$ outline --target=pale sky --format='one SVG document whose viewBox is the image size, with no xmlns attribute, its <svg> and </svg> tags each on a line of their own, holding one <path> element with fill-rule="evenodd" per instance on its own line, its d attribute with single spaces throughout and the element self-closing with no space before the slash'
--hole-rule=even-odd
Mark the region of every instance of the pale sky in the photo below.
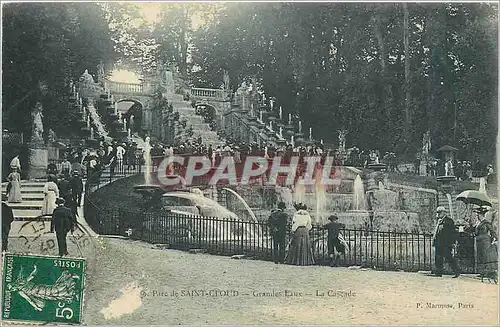
<svg viewBox="0 0 500 327">
<path fill-rule="evenodd" d="M 141 83 L 141 82 L 138 75 L 131 71 L 120 69 L 113 71 L 109 79 L 110 80 L 115 82 L 130 83 Z"/>
<path fill-rule="evenodd" d="M 159 20 L 160 16 L 161 8 L 163 4 L 162 2 L 137 2 L 133 4 L 138 7 L 144 22 L 140 20 L 135 21 L 137 28 L 145 22 L 148 25 L 153 25 Z M 121 69 L 113 71 L 110 79 L 111 81 L 127 83 L 140 83 L 139 76 L 133 72 Z M 201 15 L 197 15 L 192 17 L 192 28 L 196 29 L 202 25 L 205 21 Z"/>
<path fill-rule="evenodd" d="M 151 25 L 158 21 L 161 9 L 163 2 L 141 2 L 139 3 L 134 3 L 135 6 L 139 7 L 140 12 L 146 24 Z M 192 29 L 196 29 L 202 25 L 205 21 L 201 15 L 196 15 L 192 17 Z"/>
<path fill-rule="evenodd" d="M 155 23 L 158 19 L 159 18 L 158 14 L 160 13 L 161 7 L 161 3 L 153 2 L 145 2 L 141 3 L 135 3 L 133 4 L 140 8 L 140 12 L 143 18 L 148 25 L 151 25 Z"/>
</svg>

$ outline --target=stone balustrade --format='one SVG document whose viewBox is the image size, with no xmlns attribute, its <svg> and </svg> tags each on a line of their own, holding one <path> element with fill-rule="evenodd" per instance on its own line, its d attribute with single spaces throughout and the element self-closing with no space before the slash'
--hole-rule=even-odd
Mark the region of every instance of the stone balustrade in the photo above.
<svg viewBox="0 0 500 327">
<path fill-rule="evenodd" d="M 141 94 L 148 95 L 153 93 L 153 86 L 149 83 L 126 83 L 110 81 L 105 81 L 105 89 L 110 91 L 112 93 L 136 94 Z"/>
<path fill-rule="evenodd" d="M 220 89 L 198 88 L 191 88 L 191 96 L 199 98 L 210 99 L 223 100 L 227 98 L 228 92 L 224 90 Z"/>
</svg>

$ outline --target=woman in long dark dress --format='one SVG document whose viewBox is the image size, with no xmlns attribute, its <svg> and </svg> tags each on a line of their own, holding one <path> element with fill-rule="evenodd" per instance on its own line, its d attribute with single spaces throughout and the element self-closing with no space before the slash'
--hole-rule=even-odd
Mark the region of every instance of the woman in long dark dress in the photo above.
<svg viewBox="0 0 500 327">
<path fill-rule="evenodd" d="M 479 223 L 475 229 L 477 254 L 477 265 L 478 273 L 483 277 L 488 277 L 495 278 L 497 273 L 498 265 L 498 260 L 497 243 L 498 237 L 496 229 L 485 217 L 486 210 L 482 209 L 473 210 L 477 213 Z"/>
<path fill-rule="evenodd" d="M 297 211 L 294 215 L 292 221 L 292 228 L 293 236 L 285 261 L 287 264 L 291 264 L 301 266 L 314 265 L 314 260 L 309 233 L 312 227 L 312 221 L 305 205 L 301 205 L 297 207 Z"/>
<path fill-rule="evenodd" d="M 18 203 L 22 202 L 21 188 L 20 183 L 21 179 L 18 168 L 12 168 L 12 172 L 8 175 L 8 179 L 10 184 L 10 188 L 8 192 L 8 202 L 11 203 Z"/>
</svg>

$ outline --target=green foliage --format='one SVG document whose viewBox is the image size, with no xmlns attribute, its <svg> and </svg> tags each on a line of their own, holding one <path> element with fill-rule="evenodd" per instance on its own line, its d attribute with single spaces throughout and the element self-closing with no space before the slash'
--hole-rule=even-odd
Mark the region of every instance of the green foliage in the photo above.
<svg viewBox="0 0 500 327">
<path fill-rule="evenodd" d="M 276 97 L 285 112 L 299 113 L 305 127 L 312 125 L 316 136 L 328 142 L 336 141 L 338 129 L 345 128 L 349 131 L 348 143 L 359 147 L 410 153 L 421 150 L 422 134 L 430 128 L 434 150 L 447 143 L 465 148 L 468 154 L 493 156 L 496 131 L 497 101 L 496 94 L 497 72 L 497 4 L 472 3 L 462 4 L 407 4 L 409 42 L 408 47 L 409 59 L 405 58 L 404 35 L 404 6 L 399 3 L 239 3 L 226 5 L 208 25 L 193 34 L 193 65 L 200 68 L 192 76 L 193 84 L 203 87 L 219 87 L 222 81 L 223 69 L 229 70 L 233 90 L 237 88 L 243 80 L 255 77 L 267 95 Z M 408 98 L 406 102 L 405 59 L 410 66 Z"/>
<path fill-rule="evenodd" d="M 77 80 L 86 68 L 95 76 L 98 64 L 112 62 L 114 53 L 111 35 L 103 10 L 97 3 L 11 3 L 3 6 L 3 116 L 3 127 L 9 129 L 30 132 L 31 122 L 30 112 L 37 101 L 42 101 L 44 108 L 44 118 L 45 132 L 51 127 L 58 135 L 70 135 L 74 128 L 69 122 L 75 119 L 75 114 L 68 109 L 68 83 L 70 79 Z M 40 82 L 48 86 L 47 92 L 42 95 L 38 86 Z"/>
<path fill-rule="evenodd" d="M 159 22 L 155 26 L 153 34 L 155 41 L 158 46 L 155 50 L 157 64 L 166 65 L 174 64 L 178 66 L 181 74 L 185 76 L 192 70 L 191 62 L 189 58 L 191 54 L 190 45 L 193 35 L 196 29 L 203 28 L 199 22 L 215 21 L 216 17 L 216 13 L 221 4 L 191 3 L 162 3 Z"/>
</svg>

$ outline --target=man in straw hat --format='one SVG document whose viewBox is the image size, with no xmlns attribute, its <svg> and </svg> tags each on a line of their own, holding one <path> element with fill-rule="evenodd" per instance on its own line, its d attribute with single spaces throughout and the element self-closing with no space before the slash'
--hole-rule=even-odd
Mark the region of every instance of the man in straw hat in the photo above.
<svg viewBox="0 0 500 327">
<path fill-rule="evenodd" d="M 70 209 L 64 206 L 65 202 L 64 198 L 56 198 L 56 204 L 57 206 L 54 210 L 52 216 L 51 228 L 51 232 L 55 231 L 58 245 L 59 252 L 59 256 L 68 256 L 67 245 L 66 240 L 67 234 L 70 230 L 73 232 L 76 224 L 76 220 L 72 213 Z"/>
<path fill-rule="evenodd" d="M 459 268 L 456 260 L 452 254 L 452 250 L 458 237 L 458 232 L 455 227 L 454 221 L 448 216 L 445 207 L 439 206 L 436 210 L 438 219 L 433 238 L 433 244 L 435 247 L 436 270 L 434 276 L 438 277 L 442 276 L 444 260 L 445 258 L 454 273 L 453 279 L 459 276 Z"/>
</svg>

